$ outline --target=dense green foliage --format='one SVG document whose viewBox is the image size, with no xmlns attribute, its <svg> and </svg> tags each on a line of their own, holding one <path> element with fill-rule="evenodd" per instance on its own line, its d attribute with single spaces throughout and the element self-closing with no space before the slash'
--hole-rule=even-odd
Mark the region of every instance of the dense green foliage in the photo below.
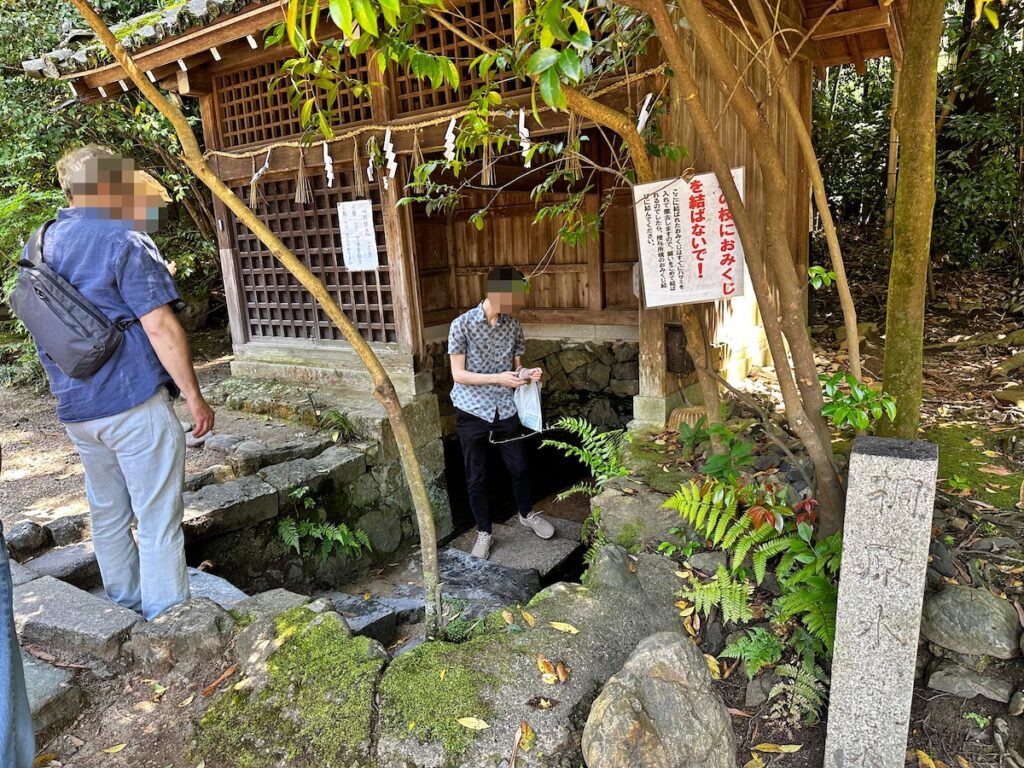
<svg viewBox="0 0 1024 768">
<path fill-rule="evenodd" d="M 1024 161 L 1024 51 L 1019 44 L 1024 26 L 1024 6 L 1012 3 L 998 6 L 998 29 L 985 15 L 974 21 L 975 5 L 969 0 L 948 0 L 936 103 L 937 137 L 936 202 L 933 237 L 933 255 L 954 266 L 989 266 L 1006 263 L 1024 264 Z M 868 61 L 863 75 L 856 73 L 852 65 L 829 68 L 826 78 L 817 80 L 814 89 L 814 138 L 836 220 L 848 226 L 879 226 L 884 214 L 891 102 L 893 86 L 891 61 L 885 60 Z"/>
<path fill-rule="evenodd" d="M 178 157 L 178 144 L 169 124 L 147 104 L 131 94 L 87 105 L 73 101 L 66 84 L 48 80 L 33 80 L 24 75 L 20 62 L 61 46 L 71 30 L 83 25 L 70 3 L 39 0 L 0 0 L 3 21 L 0 25 L 0 166 L 5 170 L 0 179 L 0 280 L 8 289 L 15 273 L 14 266 L 28 234 L 66 202 L 59 190 L 54 169 L 58 157 L 69 148 L 91 142 L 101 143 L 135 159 L 138 166 L 159 177 L 177 201 L 171 208 L 168 224 L 154 238 L 167 259 L 176 263 L 179 288 L 186 295 L 208 295 L 219 283 L 219 270 L 212 241 L 214 230 L 207 194 L 199 188 Z M 111 23 L 154 8 L 159 4 L 152 0 L 103 0 L 93 3 Z M 24 344 L 12 344 L 9 338 L 3 350 L 5 365 L 3 379 L 35 379 L 35 373 L 16 362 L 22 356 L 28 363 L 33 356 Z M 191 109 L 191 120 L 198 126 L 197 110 Z M 19 328 L 15 328 L 16 337 L 24 338 Z"/>
</svg>

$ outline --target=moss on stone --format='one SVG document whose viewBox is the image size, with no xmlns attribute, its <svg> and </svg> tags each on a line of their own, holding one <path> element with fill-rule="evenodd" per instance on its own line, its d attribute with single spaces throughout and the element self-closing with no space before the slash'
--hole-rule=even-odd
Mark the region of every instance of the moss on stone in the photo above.
<svg viewBox="0 0 1024 768">
<path fill-rule="evenodd" d="M 496 640 L 492 635 L 459 645 L 437 641 L 425 643 L 395 660 L 387 670 L 381 682 L 381 716 L 383 727 L 396 734 L 408 733 L 423 741 L 439 741 L 452 754 L 462 753 L 474 738 L 474 733 L 457 722 L 460 718 L 475 717 L 485 720 L 494 712 L 481 696 L 481 692 L 500 683 L 500 679 L 494 675 L 479 671 L 476 665 L 489 657 L 485 647 Z"/>
<path fill-rule="evenodd" d="M 653 433 L 639 432 L 633 434 L 629 443 L 624 452 L 624 464 L 633 474 L 643 480 L 647 486 L 659 493 L 674 494 L 680 485 L 692 479 L 694 472 L 687 467 L 675 464 L 676 454 L 671 454 L 667 446 L 655 444 Z M 668 471 L 662 468 L 668 462 Z"/>
<path fill-rule="evenodd" d="M 1002 510 L 1012 510 L 1019 499 L 1019 490 L 1024 479 L 1024 473 L 1012 473 L 1008 475 L 999 475 L 981 472 L 980 467 L 988 465 L 1006 466 L 1007 462 L 1001 456 L 1003 452 L 999 443 L 998 435 L 984 429 L 977 423 L 957 423 L 953 422 L 925 430 L 923 437 L 939 446 L 939 477 L 947 481 L 957 475 L 971 487 L 973 496 Z M 996 451 L 1000 456 L 986 456 L 985 451 Z M 972 445 L 970 440 L 980 440 L 982 445 Z M 986 487 L 991 488 L 994 492 L 987 491 Z"/>
<path fill-rule="evenodd" d="M 228 610 L 229 615 L 235 620 L 237 628 L 240 631 L 251 625 L 255 621 L 255 617 L 253 614 L 233 608 Z"/>
<path fill-rule="evenodd" d="M 622 526 L 615 538 L 615 543 L 625 549 L 631 554 L 637 554 L 641 549 L 644 536 L 644 526 L 639 523 L 629 523 Z"/>
<path fill-rule="evenodd" d="M 275 630 L 281 646 L 267 660 L 267 681 L 263 690 L 252 690 L 249 678 L 238 683 L 210 708 L 199 723 L 193 756 L 210 764 L 246 768 L 269 768 L 287 760 L 289 765 L 334 765 L 364 754 L 370 740 L 372 711 L 376 680 L 385 662 L 373 641 L 364 637 L 352 637 L 342 618 L 332 612 L 319 615 L 303 606 L 286 611 L 275 619 Z"/>
</svg>

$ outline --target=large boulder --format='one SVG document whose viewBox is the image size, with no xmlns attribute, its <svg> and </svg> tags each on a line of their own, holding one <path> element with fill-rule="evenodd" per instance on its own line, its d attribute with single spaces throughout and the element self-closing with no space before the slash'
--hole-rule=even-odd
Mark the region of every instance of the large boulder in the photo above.
<svg viewBox="0 0 1024 768">
<path fill-rule="evenodd" d="M 736 745 L 730 717 L 720 697 L 712 689 L 711 679 L 704 657 L 689 637 L 679 632 L 666 632 L 654 635 L 641 642 L 621 671 L 610 679 L 592 706 L 583 735 L 583 754 L 589 768 L 735 768 Z"/>
<path fill-rule="evenodd" d="M 1020 622 L 1015 609 L 1009 601 L 997 597 L 985 589 L 962 586 L 949 586 L 938 592 L 927 595 L 924 602 L 921 629 L 922 635 L 932 643 L 958 653 L 973 655 L 986 655 L 1004 659 L 1012 658 L 1020 654 Z"/>
<path fill-rule="evenodd" d="M 399 657 L 386 669 L 379 688 L 378 768 L 465 768 L 498 765 L 507 757 L 517 728 L 524 719 L 537 734 L 531 755 L 542 755 L 546 768 L 578 768 L 582 758 L 580 744 L 586 715 L 605 682 L 620 669 L 641 639 L 679 627 L 672 594 L 679 586 L 672 561 L 657 555 L 641 555 L 632 573 L 629 560 L 619 553 L 602 557 L 601 575 L 587 587 L 559 582 L 541 592 L 525 607 L 526 614 L 511 610 L 512 627 L 500 613 L 488 618 L 485 632 L 458 645 L 428 642 Z M 566 683 L 546 683 L 538 666 L 538 654 L 555 664 L 561 660 L 570 671 Z M 458 719 L 471 717 L 484 721 L 489 727 L 475 731 L 460 724 Z M 609 571 L 616 567 L 624 571 L 616 576 Z"/>
</svg>

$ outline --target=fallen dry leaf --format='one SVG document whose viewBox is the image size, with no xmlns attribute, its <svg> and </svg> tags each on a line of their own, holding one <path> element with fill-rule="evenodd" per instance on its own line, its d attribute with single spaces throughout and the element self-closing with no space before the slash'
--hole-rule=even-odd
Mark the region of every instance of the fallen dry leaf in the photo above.
<svg viewBox="0 0 1024 768">
<path fill-rule="evenodd" d="M 529 752 L 535 744 L 536 740 L 536 733 L 530 725 L 524 720 L 520 724 L 519 729 L 522 733 L 522 738 L 520 746 L 523 751 Z"/>
<path fill-rule="evenodd" d="M 488 723 L 476 717 L 464 717 L 457 720 L 458 723 L 464 727 L 473 730 L 483 730 L 490 727 Z"/>
<path fill-rule="evenodd" d="M 704 654 L 707 666 L 713 680 L 720 680 L 722 676 L 720 666 L 717 658 L 709 654 Z"/>
<path fill-rule="evenodd" d="M 559 682 L 557 674 L 553 673 L 544 673 L 542 676 L 542 680 L 545 684 L 549 685 L 553 685 Z"/>
<path fill-rule="evenodd" d="M 539 671 L 543 674 L 555 674 L 555 666 L 551 661 L 545 658 L 542 654 L 537 654 L 537 666 Z"/>
<path fill-rule="evenodd" d="M 726 709 L 731 715 L 748 718 L 752 717 L 752 715 L 743 710 L 731 707 Z"/>
<path fill-rule="evenodd" d="M 536 623 L 535 617 L 530 613 L 524 609 L 520 609 L 520 612 L 523 618 L 530 627 L 534 627 Z"/>
<path fill-rule="evenodd" d="M 559 631 L 574 635 L 578 634 L 579 630 L 571 624 L 553 621 L 549 622 L 549 626 Z"/>
<path fill-rule="evenodd" d="M 560 703 L 559 700 L 550 697 L 536 696 L 526 702 L 527 706 L 540 710 L 547 710 L 552 708 Z"/>
<path fill-rule="evenodd" d="M 1016 610 L 1020 624 L 1024 625 L 1024 609 L 1017 600 L 1013 600 L 1013 604 Z"/>
<path fill-rule="evenodd" d="M 797 752 L 801 749 L 802 745 L 798 744 L 786 744 L 762 743 L 753 747 L 752 750 L 768 753 L 793 753 Z"/>
<path fill-rule="evenodd" d="M 122 743 L 103 749 L 102 752 L 109 754 L 115 754 L 121 751 L 127 747 L 126 743 Z"/>
<path fill-rule="evenodd" d="M 961 768 L 974 768 L 971 764 L 965 757 L 958 755 L 957 760 Z"/>
<path fill-rule="evenodd" d="M 751 759 L 744 764 L 744 768 L 764 768 L 764 763 L 760 757 L 755 752 L 751 752 Z"/>
<path fill-rule="evenodd" d="M 447 669 L 445 668 L 446 669 L 441 669 L 439 672 L 439 677 L 440 681 L 444 681 L 446 675 Z"/>
<path fill-rule="evenodd" d="M 980 447 L 984 446 L 984 442 L 978 438 L 973 438 L 967 442 L 971 445 L 976 447 Z"/>
<path fill-rule="evenodd" d="M 227 669 L 220 677 L 204 689 L 203 689 L 202 694 L 204 697 L 208 697 L 212 695 L 222 683 L 232 676 L 237 670 L 237 664 L 234 664 Z"/>
<path fill-rule="evenodd" d="M 177 706 L 179 708 L 183 708 L 187 707 L 194 701 L 195 695 L 191 694 L 185 699 L 180 702 Z"/>
<path fill-rule="evenodd" d="M 45 754 L 41 754 L 36 757 L 33 763 L 33 768 L 42 768 L 51 762 L 57 760 L 57 754 L 46 753 Z"/>
<path fill-rule="evenodd" d="M 515 619 L 511 612 L 506 609 L 502 611 L 502 617 L 506 623 L 506 624 L 511 625 L 515 623 Z"/>
<path fill-rule="evenodd" d="M 984 465 L 978 468 L 979 471 L 985 473 L 1002 476 L 1006 476 L 1011 474 L 1010 470 L 1004 467 L 993 465 Z"/>
<path fill-rule="evenodd" d="M 508 763 L 508 768 L 516 768 L 519 750 L 523 734 L 521 726 L 516 731 L 513 738 L 513 743 L 510 757 Z"/>
<path fill-rule="evenodd" d="M 563 684 L 567 682 L 569 678 L 570 670 L 561 659 L 556 663 L 556 674 L 559 680 Z"/>
<path fill-rule="evenodd" d="M 918 768 L 937 768 L 934 760 L 925 752 L 921 750 L 916 750 L 915 754 L 918 760 Z"/>
</svg>

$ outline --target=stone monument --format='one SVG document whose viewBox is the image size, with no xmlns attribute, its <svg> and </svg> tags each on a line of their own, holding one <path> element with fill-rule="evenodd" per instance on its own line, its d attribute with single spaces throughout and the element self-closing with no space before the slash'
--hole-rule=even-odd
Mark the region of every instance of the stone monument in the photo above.
<svg viewBox="0 0 1024 768">
<path fill-rule="evenodd" d="M 854 444 L 850 462 L 826 746 L 825 768 L 900 768 L 904 765 L 933 510 L 938 454 L 935 444 L 878 438 L 858 438 Z"/>
</svg>

